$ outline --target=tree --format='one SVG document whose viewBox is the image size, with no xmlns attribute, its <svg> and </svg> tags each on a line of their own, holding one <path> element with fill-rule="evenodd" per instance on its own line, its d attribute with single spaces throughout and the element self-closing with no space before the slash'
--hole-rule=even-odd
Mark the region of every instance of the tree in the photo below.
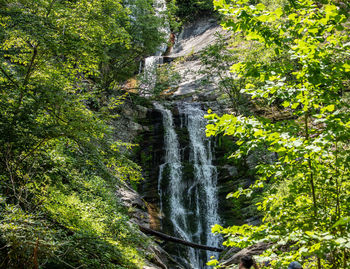
<svg viewBox="0 0 350 269">
<path fill-rule="evenodd" d="M 333 3 L 314 3 L 308 0 L 302 1 L 289 1 L 282 7 L 269 9 L 262 3 L 251 6 L 247 0 L 232 1 L 216 0 L 214 5 L 224 16 L 223 25 L 235 32 L 241 32 L 248 39 L 265 47 L 266 51 L 274 52 L 269 61 L 261 62 L 257 59 L 246 58 L 231 67 L 231 71 L 246 79 L 246 86 L 240 91 L 250 95 L 253 100 L 265 100 L 268 105 L 277 107 L 289 116 L 277 122 L 267 118 L 255 116 L 249 117 L 226 115 L 220 117 L 214 114 L 207 115 L 211 122 L 207 127 L 207 135 L 215 135 L 221 133 L 234 136 L 240 148 L 232 157 L 238 158 L 254 150 L 265 149 L 278 154 L 278 160 L 272 164 L 260 163 L 257 168 L 259 179 L 248 189 L 242 189 L 230 196 L 248 195 L 257 188 L 264 188 L 261 202 L 256 205 L 264 213 L 263 223 L 258 226 L 243 225 L 226 228 L 215 226 L 213 232 L 226 234 L 228 238 L 224 245 L 244 247 L 260 241 L 270 241 L 276 243 L 264 254 L 271 259 L 275 269 L 286 265 L 292 260 L 301 259 L 310 264 L 316 264 L 317 268 L 347 268 L 347 258 L 350 246 L 349 189 L 349 129 L 350 125 L 349 108 L 349 35 L 348 28 L 344 27 L 348 22 L 341 9 Z"/>
<path fill-rule="evenodd" d="M 137 6 L 145 16 L 133 20 L 129 10 L 122 1 L 114 0 L 99 1 L 95 0 L 60 1 L 52 0 L 10 0 L 0 2 L 0 211 L 0 267 L 23 268 L 42 266 L 85 266 L 90 268 L 99 267 L 104 263 L 108 267 L 135 268 L 141 266 L 142 258 L 136 247 L 139 243 L 137 235 L 127 222 L 127 217 L 114 194 L 114 188 L 124 180 L 139 180 L 141 176 L 139 167 L 127 158 L 124 148 L 129 148 L 133 146 L 115 139 L 109 116 L 122 101 L 124 94 L 118 90 L 118 85 L 124 78 L 137 70 L 133 64 L 126 67 L 122 61 L 139 59 L 155 50 L 162 40 L 153 33 L 156 26 L 146 25 L 159 23 L 153 12 L 150 1 L 137 1 Z M 109 95 L 106 101 L 105 94 Z"/>
<path fill-rule="evenodd" d="M 200 57 L 202 68 L 199 72 L 204 75 L 204 83 L 213 84 L 217 94 L 221 94 L 228 98 L 233 109 L 237 112 L 243 113 L 248 111 L 242 107 L 245 102 L 244 97 L 240 92 L 241 85 L 243 85 L 244 78 L 235 78 L 235 74 L 230 72 L 230 68 L 233 63 L 237 62 L 240 55 L 242 55 L 243 48 L 237 47 L 233 47 L 230 41 L 235 37 L 230 37 L 217 33 L 215 43 L 210 45 L 201 51 Z M 239 40 L 234 43 L 240 42 Z"/>
<path fill-rule="evenodd" d="M 202 15 L 208 14 L 212 14 L 214 10 L 213 9 L 213 1 L 209 0 L 188 0 L 190 1 L 184 0 L 177 0 L 176 3 L 178 7 L 177 14 L 180 18 L 185 19 L 183 20 L 191 21 L 198 17 Z"/>
</svg>

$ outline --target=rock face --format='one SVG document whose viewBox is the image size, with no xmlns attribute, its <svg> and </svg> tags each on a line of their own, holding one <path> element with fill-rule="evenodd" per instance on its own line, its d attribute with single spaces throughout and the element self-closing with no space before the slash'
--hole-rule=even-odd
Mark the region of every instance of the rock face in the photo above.
<svg viewBox="0 0 350 269">
<path fill-rule="evenodd" d="M 162 161 L 163 151 L 163 142 L 164 140 L 163 135 L 164 133 L 161 113 L 153 109 L 149 109 L 147 115 L 147 119 L 143 121 L 143 125 L 147 127 L 143 129 L 143 131 L 139 133 L 140 146 L 135 154 L 139 164 L 142 166 L 144 181 L 138 186 L 138 190 L 147 204 L 148 213 L 150 218 L 150 228 L 156 230 L 160 230 L 161 226 L 160 222 L 163 217 L 159 209 L 158 179 L 158 169 Z"/>
<path fill-rule="evenodd" d="M 111 123 L 115 129 L 115 134 L 116 138 L 122 140 L 120 141 L 134 143 L 136 138 L 138 134 L 145 130 L 148 131 L 147 126 L 142 124 L 145 119 L 147 119 L 147 114 L 149 110 L 147 107 L 139 105 L 134 104 L 131 100 L 125 100 L 123 104 L 114 112 L 119 116 L 114 119 L 114 122 Z"/>
<path fill-rule="evenodd" d="M 147 213 L 147 207 L 146 203 L 142 200 L 141 196 L 129 186 L 125 183 L 124 186 L 119 188 L 117 188 L 116 193 L 117 197 L 119 197 L 125 207 L 128 208 L 130 217 L 131 217 L 130 221 L 136 224 L 147 227 L 150 227 L 150 221 L 149 216 Z"/>
<path fill-rule="evenodd" d="M 224 33 L 224 31 L 214 18 L 203 18 L 195 22 L 187 25 L 186 25 L 178 37 L 172 51 L 168 56 L 170 59 L 178 59 L 175 66 L 175 70 L 181 75 L 181 80 L 176 91 L 172 95 L 173 98 L 189 99 L 192 101 L 204 101 L 215 100 L 216 96 L 213 93 L 213 85 L 208 85 L 203 87 L 203 81 L 204 75 L 199 73 L 201 67 L 201 62 L 198 56 L 201 50 L 214 43 L 216 38 L 215 33 Z"/>
<path fill-rule="evenodd" d="M 206 47 L 211 44 L 215 41 L 215 32 L 223 32 L 222 27 L 218 23 L 216 19 L 208 17 L 205 17 L 200 19 L 193 23 L 187 24 L 177 38 L 172 51 L 169 56 L 174 58 L 187 56 L 190 54 L 195 54 Z"/>
<path fill-rule="evenodd" d="M 152 223 L 152 214 L 149 214 L 150 210 L 149 205 L 143 200 L 139 194 L 129 186 L 127 184 L 122 184 L 124 185 L 116 189 L 116 194 L 120 199 L 122 203 L 128 210 L 130 218 L 131 225 L 135 224 L 143 226 L 145 227 L 156 226 L 159 225 Z M 145 241 L 148 241 L 147 247 L 145 250 L 147 254 L 148 259 L 146 260 L 146 264 L 142 269 L 166 269 L 170 268 L 179 269 L 183 269 L 167 252 L 154 241 L 150 240 L 150 238 L 144 234 L 140 232 L 140 235 L 145 238 Z"/>
</svg>

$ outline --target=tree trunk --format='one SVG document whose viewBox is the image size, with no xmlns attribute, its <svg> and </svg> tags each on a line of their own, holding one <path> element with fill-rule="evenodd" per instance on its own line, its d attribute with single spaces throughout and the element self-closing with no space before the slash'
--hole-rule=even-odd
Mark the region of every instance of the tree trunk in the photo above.
<svg viewBox="0 0 350 269">
<path fill-rule="evenodd" d="M 139 225 L 140 230 L 145 233 L 148 234 L 156 236 L 166 241 L 169 241 L 181 244 L 194 248 L 202 249 L 211 251 L 216 252 L 221 252 L 224 250 L 219 248 L 203 245 L 194 243 L 187 241 L 174 237 L 168 235 Z"/>
</svg>

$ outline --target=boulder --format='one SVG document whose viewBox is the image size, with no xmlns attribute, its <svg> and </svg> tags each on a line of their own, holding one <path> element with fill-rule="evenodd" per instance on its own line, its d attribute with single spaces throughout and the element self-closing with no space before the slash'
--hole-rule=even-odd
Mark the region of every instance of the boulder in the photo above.
<svg viewBox="0 0 350 269">
<path fill-rule="evenodd" d="M 231 252 L 229 251 L 224 255 L 223 259 L 220 264 L 223 266 L 227 267 L 234 264 L 238 264 L 240 260 L 241 257 L 245 255 L 251 255 L 249 256 L 259 255 L 265 251 L 267 249 L 272 246 L 272 243 L 269 243 L 261 242 L 247 248 L 241 250 L 237 252 L 237 248 L 233 248 Z"/>
<path fill-rule="evenodd" d="M 150 225 L 150 220 L 149 216 L 147 212 L 147 207 L 145 203 L 139 194 L 126 184 L 124 184 L 124 186 L 117 188 L 116 192 L 116 196 L 120 199 L 122 203 L 128 210 L 129 215 L 132 222 L 142 226 L 149 227 Z"/>
</svg>

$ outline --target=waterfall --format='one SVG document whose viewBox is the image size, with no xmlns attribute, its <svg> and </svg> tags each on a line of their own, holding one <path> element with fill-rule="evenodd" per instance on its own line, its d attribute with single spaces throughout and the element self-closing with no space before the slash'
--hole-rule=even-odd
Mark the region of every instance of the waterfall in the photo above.
<svg viewBox="0 0 350 269">
<path fill-rule="evenodd" d="M 177 105 L 182 121 L 182 127 L 186 128 L 189 136 L 189 159 L 182 156 L 178 137 L 175 131 L 175 126 L 173 116 L 170 110 L 164 108 L 161 104 L 155 103 L 155 108 L 160 111 L 163 117 L 164 137 L 164 146 L 165 150 L 164 163 L 160 165 L 159 169 L 158 184 L 158 193 L 160 197 L 160 209 L 167 207 L 169 208 L 168 213 L 165 217 L 170 219 L 174 235 L 191 242 L 219 247 L 219 239 L 211 234 L 211 226 L 221 222 L 217 213 L 218 205 L 216 184 L 217 182 L 217 174 L 216 167 L 212 165 L 212 152 L 210 142 L 205 135 L 205 128 L 206 122 L 204 118 L 204 111 L 197 105 L 186 103 Z M 184 257 L 179 257 L 179 259 L 188 261 L 186 267 L 195 269 L 202 268 L 206 268 L 205 264 L 215 253 L 196 250 L 191 248 L 186 248 Z M 183 162 L 190 163 L 193 168 L 190 176 L 190 180 L 186 179 L 183 172 L 184 168 Z M 166 190 L 162 189 L 164 187 L 163 180 L 167 180 L 168 184 Z M 167 178 L 163 175 L 166 168 L 168 169 Z M 182 256 L 178 252 L 177 256 Z M 167 191 L 167 195 L 163 194 Z"/>
<path fill-rule="evenodd" d="M 165 37 L 169 37 L 171 31 L 170 30 L 170 26 L 167 20 L 166 14 L 165 13 L 167 9 L 166 0 L 154 0 L 154 9 L 156 13 L 157 16 L 164 19 L 164 23 L 159 29 L 160 32 L 164 34 Z M 159 46 L 157 53 L 156 51 L 156 56 L 160 56 L 161 55 L 166 51 L 167 47 L 167 43 L 166 42 Z"/>
<path fill-rule="evenodd" d="M 179 112 L 184 118 L 189 135 L 190 141 L 190 152 L 189 161 L 194 165 L 194 177 L 192 185 L 188 190 L 188 196 L 195 198 L 191 202 L 196 213 L 197 220 L 197 232 L 204 232 L 205 238 L 200 243 L 211 246 L 219 247 L 220 243 L 220 240 L 218 236 L 214 236 L 211 232 L 211 227 L 215 224 L 220 224 L 220 219 L 218 213 L 217 173 L 217 169 L 212 163 L 212 149 L 210 141 L 205 134 L 206 121 L 204 117 L 205 112 L 201 109 L 200 104 L 184 103 L 178 106 Z M 207 251 L 206 256 L 207 262 L 211 256 L 215 256 L 216 253 Z"/>
<path fill-rule="evenodd" d="M 189 231 L 188 221 L 186 217 L 186 209 L 184 205 L 183 198 L 184 185 L 182 181 L 182 168 L 179 142 L 175 131 L 172 113 L 170 110 L 166 109 L 161 105 L 157 103 L 154 103 L 154 107 L 162 113 L 164 130 L 165 160 L 164 164 L 160 165 L 159 170 L 158 187 L 160 188 L 163 177 L 162 176 L 165 166 L 167 166 L 169 170 L 169 184 L 168 188 L 170 193 L 169 198 L 170 216 L 168 216 L 172 223 L 175 235 L 178 236 L 187 241 L 191 241 L 192 237 Z M 188 253 L 191 263 L 194 267 L 192 268 L 198 268 L 198 258 L 197 260 L 195 250 L 189 248 Z M 157 190 L 161 196 L 160 201 L 161 209 L 163 206 L 163 200 L 162 189 Z"/>
</svg>

